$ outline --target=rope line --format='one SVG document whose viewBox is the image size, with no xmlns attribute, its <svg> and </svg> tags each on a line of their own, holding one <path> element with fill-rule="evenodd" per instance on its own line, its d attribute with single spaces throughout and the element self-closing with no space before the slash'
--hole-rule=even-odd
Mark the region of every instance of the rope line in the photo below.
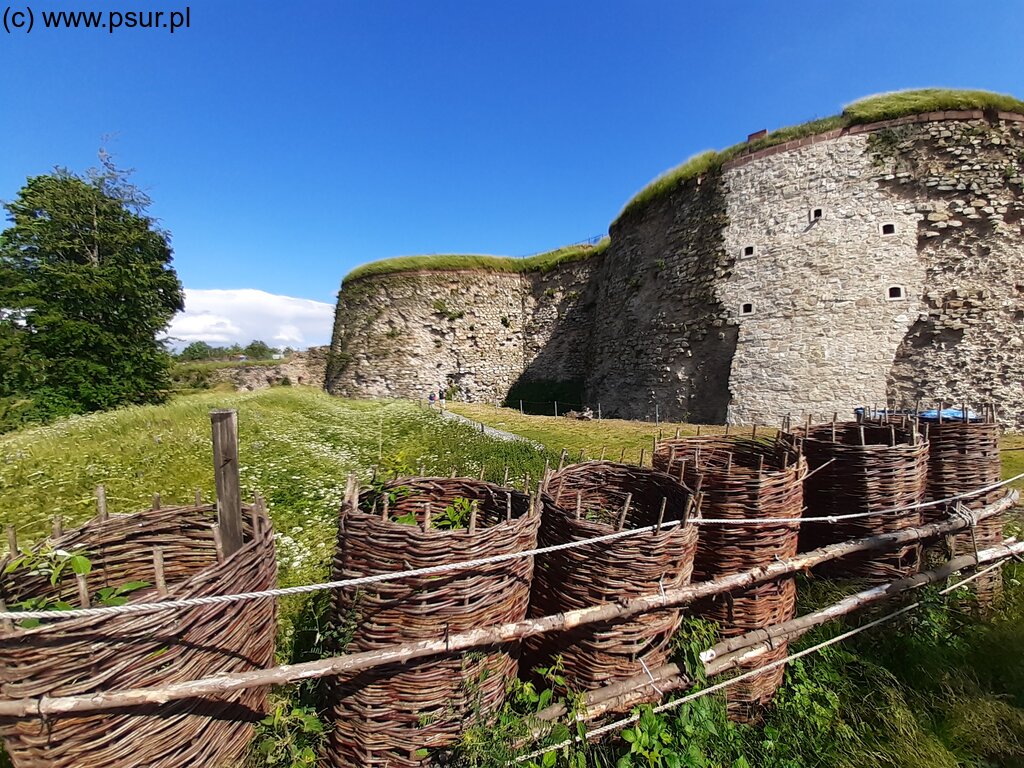
<svg viewBox="0 0 1024 768">
<path fill-rule="evenodd" d="M 739 682 L 816 652 L 894 619 L 919 607 L 923 604 L 919 601 L 884 616 L 810 647 L 752 670 L 740 674 L 706 688 L 652 708 L 654 714 L 669 710 L 727 688 Z M 585 739 L 589 740 L 638 722 L 640 715 L 632 715 L 622 719 L 588 731 L 583 737 L 575 736 L 553 745 L 547 746 L 516 758 L 512 764 L 526 762 L 549 752 L 571 746 Z M 949 593 L 1000 567 L 1012 557 L 1006 557 L 940 591 L 944 595 Z"/>
<path fill-rule="evenodd" d="M 0 611 L 0 619 L 65 619 L 146 613 L 222 604 L 240 601 L 289 596 L 321 591 L 386 582 L 412 577 L 436 575 L 461 570 L 612 541 L 632 536 L 679 526 L 680 520 L 634 529 L 624 530 L 586 539 L 489 557 L 328 582 L 225 595 L 215 595 L 147 603 L 141 603 L 66 610 L 13 611 Z M 794 518 L 727 519 L 691 518 L 688 522 L 699 525 L 719 524 L 726 525 L 800 524 L 804 522 L 837 522 L 862 517 L 890 514 L 944 504 L 998 489 L 1024 477 L 1022 473 L 1016 476 L 992 485 L 947 498 L 879 512 L 861 513 L 839 517 Z"/>
</svg>

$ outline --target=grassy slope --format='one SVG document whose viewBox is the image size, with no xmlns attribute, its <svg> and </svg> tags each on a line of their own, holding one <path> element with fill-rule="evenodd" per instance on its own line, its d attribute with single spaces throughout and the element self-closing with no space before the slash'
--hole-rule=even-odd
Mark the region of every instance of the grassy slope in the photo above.
<svg viewBox="0 0 1024 768">
<path fill-rule="evenodd" d="M 448 475 L 452 468 L 476 476 L 485 463 L 489 478 L 500 479 L 506 462 L 514 477 L 539 476 L 545 456 L 523 444 L 495 443 L 467 427 L 440 421 L 436 416 L 405 402 L 356 402 L 333 398 L 313 388 L 293 387 L 246 393 L 208 393 L 178 397 L 166 405 L 131 408 L 81 417 L 0 437 L 0 524 L 15 523 L 23 541 L 46 535 L 53 515 L 61 515 L 69 527 L 94 515 L 94 487 L 103 482 L 111 510 L 120 513 L 145 508 L 158 491 L 167 504 L 188 502 L 197 488 L 209 499 L 213 492 L 208 410 L 223 407 L 238 408 L 242 486 L 246 496 L 257 490 L 267 498 L 276 530 L 281 534 L 282 583 L 288 584 L 322 578 L 327 572 L 327 557 L 335 536 L 335 516 L 349 471 L 368 479 L 373 465 L 379 464 L 386 471 L 411 470 L 423 463 L 429 473 Z"/>
<path fill-rule="evenodd" d="M 778 129 L 755 141 L 740 143 L 719 151 L 709 150 L 699 153 L 653 180 L 626 203 L 613 225 L 628 215 L 637 213 L 691 179 L 720 168 L 722 164 L 744 152 L 754 151 L 851 125 L 877 122 L 909 115 L 948 110 L 993 109 L 1024 114 L 1024 102 L 1012 96 L 984 91 L 930 88 L 891 92 L 866 97 L 845 106 L 841 114 Z M 570 246 L 527 258 L 447 254 L 410 256 L 382 260 L 359 266 L 345 277 L 345 283 L 366 276 L 418 270 L 462 270 L 473 269 L 502 272 L 518 272 L 547 271 L 562 263 L 588 258 L 605 250 L 610 242 L 607 238 L 595 246 Z"/>
<path fill-rule="evenodd" d="M 610 419 L 585 421 L 560 417 L 521 415 L 518 410 L 471 403 L 450 403 L 448 409 L 491 426 L 525 436 L 544 445 L 553 451 L 560 452 L 565 448 L 573 460 L 577 459 L 580 451 L 584 450 L 586 458 L 600 458 L 603 449 L 606 458 L 616 460 L 622 455 L 627 462 L 635 463 L 639 460 L 641 451 L 645 451 L 645 464 L 649 466 L 653 439 L 660 431 L 666 436 L 672 436 L 678 428 L 683 436 L 695 434 L 697 426 L 678 423 L 662 423 L 659 428 L 648 422 Z M 720 432 L 725 428 L 713 426 L 701 428 L 702 433 Z"/>
</svg>

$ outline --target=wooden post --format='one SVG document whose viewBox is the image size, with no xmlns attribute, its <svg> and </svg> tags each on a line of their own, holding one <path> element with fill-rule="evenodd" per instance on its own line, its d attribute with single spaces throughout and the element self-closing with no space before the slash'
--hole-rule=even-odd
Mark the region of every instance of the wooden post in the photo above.
<svg viewBox="0 0 1024 768">
<path fill-rule="evenodd" d="M 200 489 L 195 489 L 194 496 L 194 502 L 195 506 L 202 506 L 202 493 Z"/>
<path fill-rule="evenodd" d="M 602 403 L 598 402 L 598 409 L 597 407 L 598 414 L 597 416 L 599 421 L 602 420 L 601 408 L 601 404 Z"/>
<path fill-rule="evenodd" d="M 211 526 L 212 530 L 216 554 L 218 562 L 223 562 L 225 556 L 224 549 L 222 531 L 220 523 L 216 523 Z"/>
<path fill-rule="evenodd" d="M 63 535 L 62 518 L 58 515 L 53 518 L 52 525 L 52 538 L 56 539 L 61 537 Z"/>
<path fill-rule="evenodd" d="M 229 557 L 243 546 L 243 533 L 239 473 L 237 419 L 237 410 L 211 410 L 213 448 L 219 530 L 225 558 Z"/>
<path fill-rule="evenodd" d="M 6 528 L 7 541 L 9 550 L 9 554 L 13 557 L 19 552 L 17 538 L 17 534 L 15 526 L 12 524 L 8 524 L 4 527 Z"/>
<path fill-rule="evenodd" d="M 87 577 L 83 574 L 76 574 L 76 580 L 79 602 L 81 608 L 90 608 L 90 594 L 87 582 Z"/>
<path fill-rule="evenodd" d="M 554 400 L 554 416 L 558 418 L 558 402 Z"/>
<path fill-rule="evenodd" d="M 519 403 L 519 408 L 521 415 L 524 415 L 524 411 L 523 402 L 520 398 Z"/>
<path fill-rule="evenodd" d="M 100 484 L 96 486 L 97 508 L 97 513 L 100 520 L 103 521 L 108 519 L 108 514 L 106 497 L 104 485 Z"/>
<path fill-rule="evenodd" d="M 656 426 L 660 426 L 660 412 L 659 405 L 656 401 L 655 408 L 655 416 Z"/>
<path fill-rule="evenodd" d="M 161 495 L 158 493 L 154 493 L 152 501 L 152 510 L 161 510 Z"/>
<path fill-rule="evenodd" d="M 157 594 L 164 597 L 168 592 L 166 584 L 163 553 L 162 548 L 156 545 L 153 549 L 153 559 L 155 583 Z"/>
<path fill-rule="evenodd" d="M 15 627 L 13 622 L 8 618 L 4 618 L 0 623 L 0 629 L 2 629 L 6 632 L 13 632 Z M 7 612 L 7 606 L 4 600 L 0 597 L 0 612 Z"/>
</svg>

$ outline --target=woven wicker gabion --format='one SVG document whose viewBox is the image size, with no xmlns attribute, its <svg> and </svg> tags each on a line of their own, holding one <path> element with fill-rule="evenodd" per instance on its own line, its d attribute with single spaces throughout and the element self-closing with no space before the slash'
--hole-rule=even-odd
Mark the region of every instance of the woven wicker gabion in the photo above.
<svg viewBox="0 0 1024 768">
<path fill-rule="evenodd" d="M 803 523 L 800 534 L 801 552 L 848 540 L 897 531 L 921 524 L 921 510 L 886 513 L 890 510 L 918 504 L 924 500 L 927 472 L 928 444 L 912 425 L 902 426 L 841 422 L 796 429 L 789 437 L 801 445 L 811 471 L 804 486 L 807 517 L 833 517 L 837 522 Z M 876 555 L 858 556 L 828 563 L 817 569 L 828 576 L 863 579 L 870 582 L 885 583 L 917 572 L 920 564 L 920 546 L 916 544 L 894 551 Z M 867 517 L 845 518 L 849 516 L 878 512 Z"/>
<path fill-rule="evenodd" d="M 347 499 L 341 511 L 333 578 L 338 580 L 473 560 L 535 549 L 540 518 L 540 508 L 521 492 L 470 479 L 458 478 L 395 479 L 378 491 L 364 491 L 356 507 Z M 512 643 L 480 653 L 449 655 L 368 670 L 353 677 L 339 679 L 331 688 L 333 729 L 325 746 L 324 763 L 331 766 L 420 766 L 429 763 L 422 751 L 450 746 L 471 716 L 486 717 L 503 705 L 505 690 L 517 674 L 519 643 Z M 347 627 L 353 637 L 347 645 L 348 652 L 369 651 L 526 618 L 534 558 L 526 557 L 431 576 L 409 577 L 335 592 L 332 623 L 335 633 Z M 458 509 L 474 508 L 469 528 L 441 529 L 434 527 Z"/>
<path fill-rule="evenodd" d="M 79 695 L 102 691 L 160 686 L 218 674 L 258 670 L 272 665 L 276 630 L 276 600 L 270 598 L 158 612 L 48 621 L 35 628 L 0 632 L 0 696 L 6 698 Z M 116 711 L 57 717 L 0 721 L 0 734 L 16 768 L 139 768 L 221 767 L 239 761 L 253 733 L 253 724 L 264 716 L 267 690 L 254 688 L 234 693 Z M 213 531 L 213 506 L 165 508 L 93 521 L 48 543 L 55 549 L 85 553 L 93 565 L 88 577 L 90 591 L 140 580 L 154 584 L 153 546 L 162 548 L 168 593 L 162 598 L 152 586 L 131 593 L 131 602 L 146 602 L 271 589 L 277 584 L 273 532 L 268 519 L 260 512 L 256 536 L 247 521 L 243 547 L 218 564 Z M 64 579 L 55 589 L 46 576 L 28 576 L 20 569 L 0 577 L 0 594 L 9 605 L 30 597 L 57 596 L 77 605 L 75 578 Z M 0 561 L 0 573 L 11 560 Z M 246 509 L 246 520 L 252 520 L 252 510 Z"/>
<path fill-rule="evenodd" d="M 944 421 L 926 424 L 929 446 L 928 478 L 926 495 L 930 501 L 948 498 L 999 482 L 1001 474 L 999 451 L 999 425 L 993 421 Z M 953 539 L 955 554 L 973 553 L 976 545 L 978 550 L 997 545 L 1002 541 L 1004 520 L 1003 515 L 997 515 L 978 523 L 974 530 L 959 534 Z M 1002 592 L 1002 572 L 998 570 L 976 579 L 974 589 L 982 604 L 992 603 Z M 969 509 L 977 509 L 998 499 L 1005 493 L 1005 489 L 998 489 L 986 494 L 975 495 L 960 502 Z M 925 508 L 925 521 L 943 517 L 948 513 L 945 505 Z"/>
<path fill-rule="evenodd" d="M 702 498 L 702 517 L 713 519 L 791 519 L 795 522 L 757 525 L 702 525 L 695 562 L 694 580 L 709 580 L 796 555 L 803 502 L 803 478 L 807 471 L 804 459 L 780 439 L 716 436 L 659 440 L 655 448 L 654 466 L 699 488 Z M 793 618 L 795 608 L 796 584 L 791 577 L 694 604 L 693 613 L 718 622 L 724 637 L 731 637 Z M 756 720 L 763 705 L 771 699 L 784 677 L 784 666 L 779 666 L 729 687 L 727 696 L 730 716 L 740 721 Z M 775 651 L 743 670 L 754 669 L 786 655 L 786 644 L 781 644 Z"/>
<path fill-rule="evenodd" d="M 696 514 L 693 492 L 669 476 L 655 470 L 602 461 L 575 464 L 550 475 L 545 490 L 553 505 L 546 507 L 540 535 L 540 546 L 552 546 L 626 530 L 658 525 L 658 521 L 675 524 L 650 532 L 538 556 L 537 571 L 531 601 L 531 616 L 543 616 L 688 585 L 691 577 L 698 532 L 693 524 L 678 524 L 690 513 Z M 590 689 L 639 674 L 666 663 L 669 643 L 682 618 L 678 609 L 645 614 L 637 619 L 590 625 L 566 632 L 545 635 L 528 641 L 531 659 L 539 664 L 560 654 L 569 688 Z"/>
</svg>

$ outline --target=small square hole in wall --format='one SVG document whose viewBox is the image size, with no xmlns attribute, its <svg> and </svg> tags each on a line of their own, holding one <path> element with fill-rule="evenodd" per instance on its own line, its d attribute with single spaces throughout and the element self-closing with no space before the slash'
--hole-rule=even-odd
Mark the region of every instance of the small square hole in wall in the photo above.
<svg viewBox="0 0 1024 768">
<path fill-rule="evenodd" d="M 900 286 L 890 286 L 888 289 L 888 300 L 900 300 L 904 298 L 904 289 Z"/>
<path fill-rule="evenodd" d="M 747 303 L 741 304 L 741 315 L 750 315 L 754 314 L 754 307 L 753 303 Z"/>
<path fill-rule="evenodd" d="M 743 247 L 742 253 L 744 257 L 752 257 L 755 253 L 755 246 L 751 245 L 748 245 Z"/>
<path fill-rule="evenodd" d="M 883 223 L 881 226 L 881 233 L 883 236 L 894 235 L 896 232 L 896 225 L 893 223 Z"/>
<path fill-rule="evenodd" d="M 823 217 L 823 208 L 812 208 L 809 212 L 809 221 L 813 223 L 819 220 Z"/>
</svg>

